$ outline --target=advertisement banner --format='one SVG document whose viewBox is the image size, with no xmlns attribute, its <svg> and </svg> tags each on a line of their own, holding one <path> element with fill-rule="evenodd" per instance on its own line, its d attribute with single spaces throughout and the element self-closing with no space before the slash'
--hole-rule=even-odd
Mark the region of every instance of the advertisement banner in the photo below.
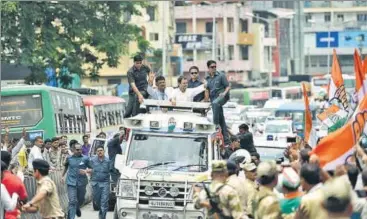
<svg viewBox="0 0 367 219">
<path fill-rule="evenodd" d="M 182 49 L 185 50 L 192 50 L 196 48 L 198 50 L 202 50 L 211 49 L 212 47 L 212 40 L 213 38 L 211 34 L 176 34 L 175 39 L 175 43 L 180 44 L 182 45 Z"/>
<path fill-rule="evenodd" d="M 367 31 L 345 31 L 339 33 L 339 47 L 344 48 L 352 48 L 367 47 Z"/>
</svg>

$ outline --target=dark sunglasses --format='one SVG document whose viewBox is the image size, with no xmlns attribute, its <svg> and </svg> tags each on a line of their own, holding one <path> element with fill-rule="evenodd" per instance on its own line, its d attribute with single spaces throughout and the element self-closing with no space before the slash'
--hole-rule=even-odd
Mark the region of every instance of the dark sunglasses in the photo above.
<svg viewBox="0 0 367 219">
<path fill-rule="evenodd" d="M 198 74 L 198 72 L 191 72 L 192 76 L 194 74 Z"/>
<path fill-rule="evenodd" d="M 210 68 L 216 68 L 218 66 L 210 66 Z"/>
</svg>

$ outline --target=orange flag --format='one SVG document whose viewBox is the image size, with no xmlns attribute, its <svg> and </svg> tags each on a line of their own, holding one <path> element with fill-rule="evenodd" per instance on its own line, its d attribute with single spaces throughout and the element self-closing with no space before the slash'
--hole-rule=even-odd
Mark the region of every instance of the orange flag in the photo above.
<svg viewBox="0 0 367 219">
<path fill-rule="evenodd" d="M 363 72 L 362 65 L 362 61 L 358 52 L 356 48 L 354 54 L 354 68 L 356 79 L 356 89 L 355 91 L 357 95 L 358 99 L 358 101 L 361 101 L 363 98 L 366 92 L 365 78 L 365 74 Z"/>
<path fill-rule="evenodd" d="M 329 170 L 334 170 L 337 165 L 345 163 L 346 158 L 354 152 L 354 146 L 358 141 L 364 130 L 367 117 L 367 94 L 359 103 L 359 104 L 356 110 L 347 124 L 342 127 L 334 132 L 333 132 L 321 140 L 317 146 L 313 149 L 312 154 L 316 154 L 319 158 L 320 164 L 324 169 Z"/>
<path fill-rule="evenodd" d="M 316 144 L 317 140 L 317 136 L 315 132 L 312 127 L 312 115 L 310 109 L 308 97 L 306 88 L 305 83 L 302 83 L 303 94 L 304 98 L 305 110 L 305 123 L 304 136 L 304 140 L 312 147 L 314 147 Z"/>
</svg>

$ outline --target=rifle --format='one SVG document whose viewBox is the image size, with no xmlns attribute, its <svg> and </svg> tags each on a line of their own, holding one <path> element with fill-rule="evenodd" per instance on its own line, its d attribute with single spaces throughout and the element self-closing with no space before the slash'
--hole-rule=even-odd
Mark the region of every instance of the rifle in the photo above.
<svg viewBox="0 0 367 219">
<path fill-rule="evenodd" d="M 209 191 L 208 190 L 204 183 L 205 182 L 202 182 L 203 186 L 209 200 L 210 206 L 214 213 L 213 215 L 214 219 L 233 219 L 233 217 L 224 216 L 221 209 L 218 207 L 218 203 L 217 203 L 214 201 L 213 201 Z M 221 185 L 217 190 L 216 192 L 217 192 L 225 185 Z"/>
</svg>

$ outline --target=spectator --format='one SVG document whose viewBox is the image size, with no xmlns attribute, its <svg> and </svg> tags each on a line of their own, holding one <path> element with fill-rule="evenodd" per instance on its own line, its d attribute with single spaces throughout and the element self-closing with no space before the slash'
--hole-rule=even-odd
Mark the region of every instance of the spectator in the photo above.
<svg viewBox="0 0 367 219">
<path fill-rule="evenodd" d="M 236 136 L 231 136 L 231 140 L 230 138 L 231 143 L 229 147 L 223 147 L 220 149 L 220 153 L 223 159 L 228 159 L 231 155 L 234 152 L 239 149 L 241 149 L 240 144 L 240 139 Z"/>
<path fill-rule="evenodd" d="M 20 178 L 13 174 L 8 170 L 4 170 L 2 173 L 2 182 L 0 182 L 4 185 L 11 196 L 15 193 L 19 195 L 19 200 L 23 202 L 27 200 L 27 196 L 28 196 L 26 189 Z M 5 163 L 6 166 L 8 166 L 11 160 L 11 154 L 5 151 L 1 153 L 1 161 Z M 19 212 L 17 210 L 13 211 L 6 212 L 5 217 L 7 219 L 15 219 L 19 216 Z"/>
<path fill-rule="evenodd" d="M 258 152 L 257 151 L 254 145 L 253 140 L 253 136 L 251 132 L 249 132 L 249 128 L 247 124 L 243 124 L 239 126 L 239 132 L 238 136 L 240 140 L 241 149 L 242 148 L 248 151 L 249 151 L 250 155 L 252 153 Z"/>
<path fill-rule="evenodd" d="M 14 211 L 17 205 L 18 197 L 19 197 L 17 193 L 13 193 L 11 197 L 10 195 L 4 184 L 1 183 L 1 193 L 0 213 L 0 217 L 1 219 L 4 218 L 4 211 Z M 1 178 L 3 178 L 3 173 L 6 169 L 7 171 L 7 166 L 2 160 L 1 162 Z"/>
<path fill-rule="evenodd" d="M 89 142 L 89 137 L 88 135 L 84 135 L 83 138 L 82 153 L 83 155 L 88 156 L 89 156 L 89 153 L 91 148 L 91 144 Z"/>
<path fill-rule="evenodd" d="M 283 169 L 282 174 L 283 175 L 282 182 L 282 190 L 284 194 L 284 199 L 280 199 L 280 205 L 282 214 L 287 216 L 290 217 L 294 217 L 295 213 L 299 206 L 301 201 L 301 198 L 303 194 L 299 189 L 300 183 L 300 178 L 296 171 L 290 167 L 287 167 Z"/>
<path fill-rule="evenodd" d="M 251 159 L 253 163 L 257 166 L 259 165 L 260 161 L 260 154 L 256 152 L 249 153 L 251 154 Z"/>
<path fill-rule="evenodd" d="M 34 145 L 31 149 L 30 154 L 29 152 L 28 163 L 28 168 L 31 172 L 33 169 L 33 168 L 32 164 L 33 160 L 38 159 L 44 159 L 43 155 L 42 154 L 41 150 L 43 146 L 43 141 L 42 137 L 38 136 L 37 136 L 34 141 Z"/>
<path fill-rule="evenodd" d="M 199 82 L 199 68 L 197 66 L 193 66 L 189 68 L 190 77 L 191 77 L 189 81 L 188 82 L 188 88 L 195 88 L 201 86 L 203 84 L 200 80 Z M 204 95 L 205 92 L 204 91 L 196 95 L 193 99 L 194 102 L 202 102 L 204 99 L 205 98 Z"/>
<path fill-rule="evenodd" d="M 59 162 L 58 167 L 59 168 L 63 169 L 64 165 L 62 164 L 64 164 L 66 160 L 69 155 L 68 150 L 66 146 L 66 143 L 62 142 L 59 146 L 60 146 L 60 158 Z"/>
<path fill-rule="evenodd" d="M 49 152 L 49 159 L 48 161 L 52 169 L 53 169 L 58 167 L 61 154 L 61 152 L 59 146 L 59 138 L 55 137 L 53 138 L 52 139 L 52 146 L 50 150 L 48 150 Z"/>
</svg>

